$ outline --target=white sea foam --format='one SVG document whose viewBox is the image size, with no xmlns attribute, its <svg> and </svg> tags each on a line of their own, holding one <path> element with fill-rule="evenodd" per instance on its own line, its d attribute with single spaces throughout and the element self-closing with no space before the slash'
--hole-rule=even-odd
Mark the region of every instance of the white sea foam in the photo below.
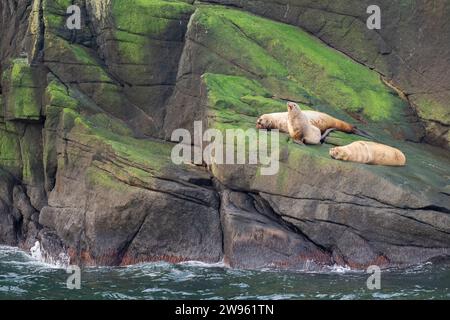
<svg viewBox="0 0 450 320">
<path fill-rule="evenodd" d="M 329 267 L 326 268 L 326 271 L 332 273 L 344 273 L 355 272 L 357 271 L 351 268 L 347 265 L 343 266 L 335 264 L 333 266 Z"/>
<path fill-rule="evenodd" d="M 208 268 L 223 268 L 227 267 L 223 261 L 218 262 L 214 263 L 209 263 L 198 261 L 184 261 L 186 262 L 181 262 L 180 265 L 184 265 L 193 267 Z"/>
<path fill-rule="evenodd" d="M 30 249 L 31 257 L 37 260 L 42 261 L 42 255 L 40 243 L 39 241 L 36 241 L 33 247 Z"/>
<path fill-rule="evenodd" d="M 11 261 L 11 263 L 25 265 L 35 265 L 41 267 L 52 269 L 59 269 L 66 268 L 69 264 L 70 259 L 68 255 L 64 253 L 61 253 L 55 258 L 48 254 L 42 246 L 39 241 L 36 241 L 33 247 L 27 252 L 19 248 L 15 247 L 4 246 L 0 246 L 0 258 L 4 255 L 10 255 L 11 253 L 18 254 L 24 258 L 25 258 L 25 261 Z"/>
<path fill-rule="evenodd" d="M 55 268 L 66 268 L 69 266 L 70 262 L 70 258 L 67 254 L 62 252 L 56 257 L 52 255 L 48 254 L 39 241 L 36 241 L 34 246 L 30 249 L 31 257 L 36 260 L 51 266 Z"/>
</svg>

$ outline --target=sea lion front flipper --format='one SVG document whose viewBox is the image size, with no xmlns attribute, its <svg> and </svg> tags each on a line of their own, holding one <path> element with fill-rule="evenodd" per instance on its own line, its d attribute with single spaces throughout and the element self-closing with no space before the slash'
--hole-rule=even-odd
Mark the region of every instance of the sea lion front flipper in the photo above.
<svg viewBox="0 0 450 320">
<path fill-rule="evenodd" d="M 323 144 L 327 136 L 332 132 L 336 130 L 336 128 L 331 128 L 327 129 L 321 137 L 320 142 L 322 144 Z"/>
<path fill-rule="evenodd" d="M 295 143 L 300 145 L 302 146 L 306 145 L 302 142 L 304 141 L 297 140 L 293 140 L 295 139 L 291 140 Z"/>
</svg>

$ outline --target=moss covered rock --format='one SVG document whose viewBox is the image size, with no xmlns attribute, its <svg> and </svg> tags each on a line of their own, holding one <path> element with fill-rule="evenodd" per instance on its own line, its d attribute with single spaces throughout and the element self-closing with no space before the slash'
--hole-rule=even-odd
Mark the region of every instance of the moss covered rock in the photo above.
<svg viewBox="0 0 450 320">
<path fill-rule="evenodd" d="M 39 86 L 36 75 L 30 66 L 26 58 L 20 58 L 13 61 L 9 69 L 5 71 L 3 75 L 2 84 L 6 91 L 5 108 L 5 118 L 8 120 L 39 120 L 41 116 L 41 107 L 40 96 L 38 92 Z"/>
<path fill-rule="evenodd" d="M 255 14 L 303 28 L 327 44 L 349 56 L 367 67 L 375 70 L 386 77 L 416 104 L 416 108 L 425 127 L 427 141 L 433 144 L 449 148 L 448 134 L 450 123 L 450 118 L 447 113 L 443 118 L 437 115 L 448 109 L 450 74 L 449 62 L 447 58 L 449 50 L 448 38 L 450 34 L 446 19 L 450 13 L 450 4 L 444 1 L 434 5 L 419 1 L 396 1 L 382 0 L 377 3 L 382 13 L 382 26 L 380 30 L 371 30 L 367 28 L 366 21 L 369 16 L 365 10 L 374 3 L 369 0 L 332 1 L 286 0 L 281 2 L 273 0 L 257 1 L 221 0 L 205 0 L 211 3 L 238 7 Z M 431 102 L 439 112 L 431 114 L 428 107 Z"/>
<path fill-rule="evenodd" d="M 192 57 L 194 63 L 186 61 L 186 69 L 181 70 L 182 74 L 197 73 L 207 73 L 203 76 L 208 92 L 208 99 L 213 109 L 219 108 L 229 115 L 235 108 L 237 113 L 255 117 L 264 112 L 286 111 L 282 103 L 288 100 L 294 100 L 301 103 L 305 103 L 312 109 L 324 111 L 361 126 L 367 125 L 381 136 L 387 132 L 396 138 L 418 141 L 423 135 L 422 128 L 415 123 L 412 110 L 407 102 L 398 96 L 397 92 L 384 84 L 379 74 L 357 63 L 311 36 L 298 28 L 259 17 L 237 10 L 214 6 L 200 6 L 192 17 L 191 30 L 188 34 L 187 57 Z M 184 112 L 194 114 L 190 108 L 183 108 L 183 101 L 174 101 L 173 112 Z M 260 96 L 264 99 L 250 98 L 244 96 Z M 235 81 L 229 76 L 240 76 Z M 219 116 L 214 111 L 214 117 Z"/>
</svg>

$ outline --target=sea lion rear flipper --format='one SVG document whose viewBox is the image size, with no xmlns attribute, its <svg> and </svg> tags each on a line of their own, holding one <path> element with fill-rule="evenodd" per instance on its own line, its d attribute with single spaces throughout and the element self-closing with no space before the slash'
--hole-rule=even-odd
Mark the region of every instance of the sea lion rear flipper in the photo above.
<svg viewBox="0 0 450 320">
<path fill-rule="evenodd" d="M 353 135 L 354 134 L 370 139 L 374 139 L 376 138 L 367 132 L 363 130 L 359 129 L 356 127 L 354 127 L 353 131 Z"/>
<path fill-rule="evenodd" d="M 322 144 L 323 144 L 327 136 L 332 132 L 336 130 L 336 128 L 331 128 L 327 129 L 321 137 L 320 142 Z"/>
</svg>

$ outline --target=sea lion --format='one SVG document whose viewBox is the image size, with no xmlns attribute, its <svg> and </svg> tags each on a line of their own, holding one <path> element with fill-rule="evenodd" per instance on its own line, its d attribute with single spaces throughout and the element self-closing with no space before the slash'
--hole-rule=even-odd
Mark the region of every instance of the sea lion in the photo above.
<svg viewBox="0 0 450 320">
<path fill-rule="evenodd" d="M 256 128 L 261 129 L 265 129 L 269 130 L 276 129 L 283 133 L 289 133 L 288 126 L 288 112 L 277 112 L 279 113 L 262 114 L 257 120 Z"/>
<path fill-rule="evenodd" d="M 310 123 L 320 129 L 322 136 L 322 141 L 332 131 L 336 130 L 358 135 L 369 138 L 373 138 L 371 135 L 364 131 L 359 129 L 355 126 L 324 113 L 316 111 L 305 110 L 301 112 L 308 118 Z M 278 129 L 280 132 L 289 133 L 287 125 L 288 117 L 288 112 L 280 112 L 276 113 L 264 114 L 258 118 L 256 127 L 259 129 L 265 129 L 269 130 L 274 129 Z"/>
<path fill-rule="evenodd" d="M 329 152 L 330 156 L 335 159 L 345 161 L 349 161 L 375 165 L 398 166 L 404 166 L 406 163 L 406 157 L 400 150 L 383 144 L 367 141 L 357 141 L 345 146 L 331 148 Z"/>
<path fill-rule="evenodd" d="M 311 123 L 312 124 L 320 129 L 322 133 L 329 129 L 333 128 L 339 131 L 342 131 L 348 133 L 354 133 L 355 126 L 352 125 L 346 122 L 333 117 L 325 113 L 320 112 L 316 111 L 303 111 L 308 118 Z"/>
<path fill-rule="evenodd" d="M 297 143 L 302 144 L 304 143 L 309 144 L 321 144 L 321 132 L 319 128 L 311 124 L 307 116 L 305 115 L 297 104 L 293 102 L 287 102 L 288 114 L 288 122 L 287 124 L 290 137 Z"/>
</svg>

